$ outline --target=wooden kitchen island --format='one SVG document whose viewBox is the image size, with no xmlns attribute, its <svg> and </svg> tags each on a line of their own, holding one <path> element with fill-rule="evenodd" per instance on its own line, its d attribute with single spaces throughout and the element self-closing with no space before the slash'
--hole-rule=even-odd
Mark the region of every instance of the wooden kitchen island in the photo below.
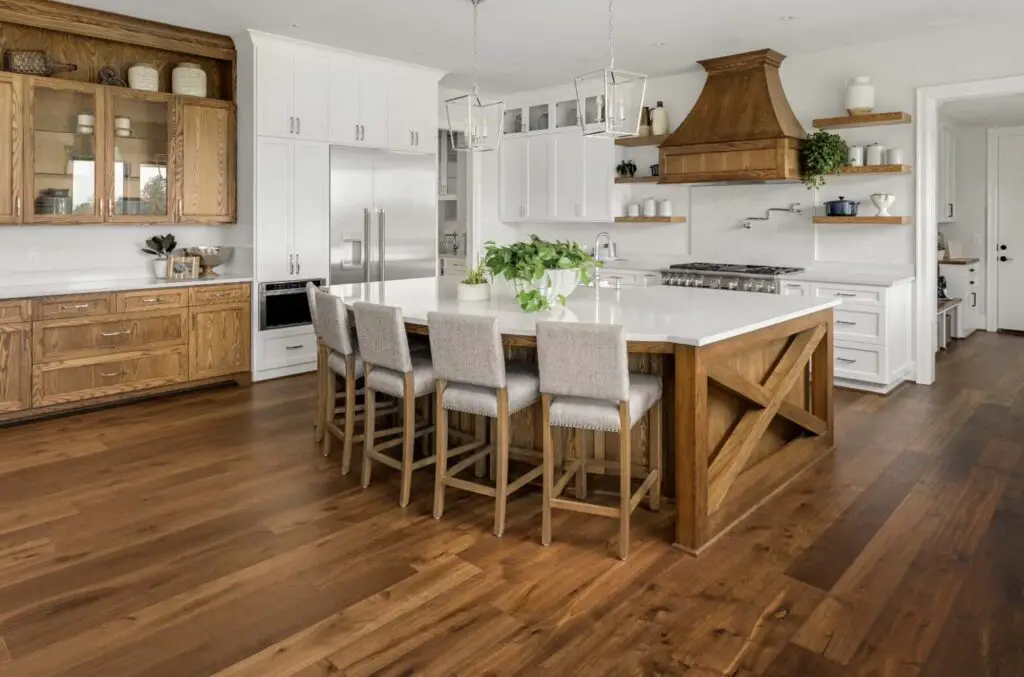
<svg viewBox="0 0 1024 677">
<path fill-rule="evenodd" d="M 836 301 L 729 291 L 668 287 L 576 290 L 564 307 L 545 313 L 525 314 L 514 300 L 497 291 L 488 302 L 457 302 L 455 280 L 446 277 L 334 286 L 330 291 L 351 303 L 362 301 L 400 306 L 410 333 L 426 333 L 427 313 L 436 311 L 496 316 L 511 358 L 535 360 L 535 326 L 538 319 L 623 324 L 629 344 L 631 371 L 661 375 L 664 381 L 663 430 L 666 460 L 665 492 L 676 499 L 675 544 L 688 553 L 698 554 L 732 526 L 834 448 L 833 385 L 833 308 Z M 603 459 L 605 448 L 616 450 L 617 434 L 559 430 L 554 443 L 564 445 L 569 459 L 584 454 Z M 512 446 L 540 450 L 540 412 L 531 407 L 512 418 Z M 646 464 L 650 448 L 647 422 L 632 429 L 633 454 Z M 451 426 L 472 431 L 473 417 L 451 415 Z"/>
</svg>

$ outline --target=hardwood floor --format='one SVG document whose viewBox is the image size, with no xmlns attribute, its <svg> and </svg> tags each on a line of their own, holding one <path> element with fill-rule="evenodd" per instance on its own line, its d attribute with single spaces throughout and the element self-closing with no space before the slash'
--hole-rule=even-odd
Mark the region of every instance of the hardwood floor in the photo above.
<svg viewBox="0 0 1024 677">
<path fill-rule="evenodd" d="M 342 478 L 339 450 L 323 460 L 312 435 L 312 376 L 187 395 L 0 430 L 0 676 L 184 677 L 206 675 L 400 675 L 837 677 L 1020 677 L 1024 665 L 1024 338 L 982 333 L 942 354 L 935 387 L 904 386 L 888 398 L 838 390 L 838 450 L 695 560 L 670 547 L 671 512 L 636 511 L 630 560 L 615 558 L 615 522 L 571 513 L 555 514 L 553 546 L 540 547 L 540 493 L 528 490 L 511 498 L 505 538 L 493 538 L 491 500 L 450 490 L 443 521 L 432 519 L 432 473 L 417 473 L 410 507 L 397 507 L 399 474 L 379 469 L 369 490 L 358 489 L 359 468 Z"/>
</svg>

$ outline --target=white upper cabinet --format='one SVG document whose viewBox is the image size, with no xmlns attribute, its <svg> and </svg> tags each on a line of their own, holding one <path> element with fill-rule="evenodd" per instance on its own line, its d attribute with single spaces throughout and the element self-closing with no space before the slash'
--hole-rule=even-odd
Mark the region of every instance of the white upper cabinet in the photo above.
<svg viewBox="0 0 1024 677">
<path fill-rule="evenodd" d="M 584 188 L 580 162 L 583 156 L 585 139 L 581 134 L 560 134 L 553 137 L 554 149 L 554 205 L 553 218 L 560 220 L 577 220 L 582 216 L 584 205 Z"/>
<path fill-rule="evenodd" d="M 383 148 L 388 144 L 389 92 L 385 65 L 365 62 L 359 68 L 359 120 L 362 144 L 370 147 Z M 437 83 L 434 79 L 434 97 L 436 98 Z"/>
<path fill-rule="evenodd" d="M 615 148 L 613 139 L 593 138 L 584 138 L 581 165 L 578 170 L 583 173 L 584 194 L 582 200 L 582 217 L 588 222 L 608 222 L 613 221 L 612 202 L 613 179 L 615 160 Z"/>
<path fill-rule="evenodd" d="M 939 178 L 937 194 L 937 220 L 941 223 L 955 222 L 957 217 L 956 206 L 956 149 L 957 139 L 955 134 L 949 127 L 939 126 L 938 160 Z"/>
<path fill-rule="evenodd" d="M 269 40 L 261 40 L 256 46 L 257 74 L 257 91 L 256 100 L 257 130 L 259 135 L 314 140 L 328 140 L 329 89 L 328 56 L 326 52 L 303 46 Z"/>
<path fill-rule="evenodd" d="M 528 173 L 527 182 L 528 190 L 526 216 L 531 220 L 551 220 L 553 216 L 553 177 L 554 143 L 551 135 L 540 135 L 528 138 Z"/>
<path fill-rule="evenodd" d="M 293 164 L 292 247 L 295 257 L 295 275 L 301 278 L 328 278 L 330 261 L 329 251 L 330 225 L 330 170 L 329 145 L 325 143 L 307 142 L 295 142 L 293 153 Z"/>
<path fill-rule="evenodd" d="M 500 219 L 505 222 L 515 222 L 524 220 L 526 216 L 526 201 L 527 153 L 528 139 L 523 137 L 516 138 L 506 137 L 500 142 L 500 205 Z"/>
<path fill-rule="evenodd" d="M 330 89 L 329 123 L 330 127 L 330 142 L 338 144 L 353 145 L 361 140 L 360 73 L 358 59 L 345 54 L 336 54 L 331 57 L 329 69 Z"/>
<path fill-rule="evenodd" d="M 316 141 L 327 141 L 329 137 L 329 84 L 330 80 L 329 63 L 330 58 L 328 53 L 302 48 L 294 52 L 294 113 L 296 120 L 295 137 L 302 139 Z"/>
<path fill-rule="evenodd" d="M 436 81 L 425 80 L 424 75 L 418 72 L 396 69 L 388 80 L 388 147 L 397 150 L 424 153 L 437 153 L 436 136 L 438 125 L 438 109 Z"/>
</svg>

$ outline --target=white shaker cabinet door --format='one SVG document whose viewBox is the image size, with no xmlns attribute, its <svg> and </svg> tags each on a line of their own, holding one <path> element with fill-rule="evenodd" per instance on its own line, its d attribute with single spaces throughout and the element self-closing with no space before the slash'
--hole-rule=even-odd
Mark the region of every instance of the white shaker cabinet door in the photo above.
<svg viewBox="0 0 1024 677">
<path fill-rule="evenodd" d="M 290 279 L 294 273 L 294 263 L 292 257 L 291 225 L 293 194 L 293 141 L 268 137 L 259 139 L 257 148 L 256 207 L 257 278 L 261 281 L 281 281 Z"/>
<path fill-rule="evenodd" d="M 529 220 L 551 220 L 553 212 L 553 197 L 552 193 L 553 179 L 552 171 L 554 143 L 551 135 L 528 137 L 527 162 L 527 181 L 526 214 Z"/>
<path fill-rule="evenodd" d="M 292 211 L 293 233 L 293 249 L 295 257 L 295 275 L 300 278 L 327 278 L 329 273 L 330 205 L 330 151 L 328 143 L 295 141 L 294 146 L 293 173 L 293 204 Z"/>
<path fill-rule="evenodd" d="M 583 138 L 583 149 L 580 169 L 583 183 L 583 217 L 589 222 L 612 222 L 612 190 L 614 181 L 615 149 L 613 139 L 591 138 Z"/>
<path fill-rule="evenodd" d="M 582 219 L 584 210 L 584 157 L 586 140 L 579 134 L 567 133 L 553 136 L 554 152 L 554 177 L 553 218 L 560 221 L 573 221 Z"/>
<path fill-rule="evenodd" d="M 335 144 L 350 145 L 357 145 L 361 143 L 362 131 L 359 126 L 361 121 L 360 110 L 360 68 L 358 60 L 347 55 L 335 54 L 331 58 L 329 69 L 329 99 L 330 141 Z"/>
<path fill-rule="evenodd" d="M 294 58 L 292 52 L 283 46 L 267 43 L 260 43 L 256 49 L 257 73 L 256 102 L 257 133 L 261 136 L 292 137 L 294 133 L 294 122 L 293 101 L 295 85 L 294 76 Z"/>
<path fill-rule="evenodd" d="M 511 138 L 507 136 L 500 143 L 500 177 L 499 181 L 500 201 L 499 219 L 504 222 L 516 222 L 524 220 L 526 216 L 526 187 L 527 165 L 527 138 Z"/>
<path fill-rule="evenodd" d="M 413 79 L 405 72 L 394 72 L 386 75 L 388 104 L 387 109 L 387 144 L 389 148 L 402 151 L 415 151 L 415 136 L 413 127 L 415 123 L 415 117 L 412 109 L 415 105 L 416 93 Z"/>
<path fill-rule="evenodd" d="M 389 99 L 391 95 L 386 68 L 380 65 L 364 63 L 359 67 L 359 121 L 361 133 L 360 145 L 377 148 L 386 148 L 389 144 Z M 400 98 L 400 92 L 394 95 Z"/>
<path fill-rule="evenodd" d="M 408 108 L 410 125 L 414 135 L 413 150 L 419 153 L 430 154 L 436 154 L 438 147 L 437 141 L 438 121 L 438 91 L 437 82 L 432 76 L 416 75 L 410 79 Z"/>
<path fill-rule="evenodd" d="M 294 54 L 294 100 L 293 111 L 295 119 L 295 136 L 301 139 L 317 141 L 327 141 L 329 136 L 330 76 L 330 59 L 328 54 L 314 49 L 297 48 Z"/>
</svg>

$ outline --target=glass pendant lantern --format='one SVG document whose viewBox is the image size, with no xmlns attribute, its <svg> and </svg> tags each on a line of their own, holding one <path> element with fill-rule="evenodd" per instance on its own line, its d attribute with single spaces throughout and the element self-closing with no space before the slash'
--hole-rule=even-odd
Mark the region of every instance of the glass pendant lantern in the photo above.
<svg viewBox="0 0 1024 677">
<path fill-rule="evenodd" d="M 501 136 L 505 105 L 503 101 L 493 102 L 485 102 L 479 97 L 478 82 L 478 6 L 485 0 L 470 0 L 473 5 L 473 60 L 472 93 L 450 99 L 445 102 L 449 128 L 453 132 L 464 132 L 460 134 L 449 134 L 453 150 L 463 152 L 476 152 L 497 150 Z"/>
<path fill-rule="evenodd" d="M 615 69 L 614 50 L 614 27 L 613 0 L 608 1 L 608 44 L 609 66 L 604 69 L 585 74 L 575 78 L 578 118 L 583 135 L 588 136 L 616 138 L 634 136 L 638 133 L 641 113 L 646 90 L 647 76 Z"/>
</svg>

